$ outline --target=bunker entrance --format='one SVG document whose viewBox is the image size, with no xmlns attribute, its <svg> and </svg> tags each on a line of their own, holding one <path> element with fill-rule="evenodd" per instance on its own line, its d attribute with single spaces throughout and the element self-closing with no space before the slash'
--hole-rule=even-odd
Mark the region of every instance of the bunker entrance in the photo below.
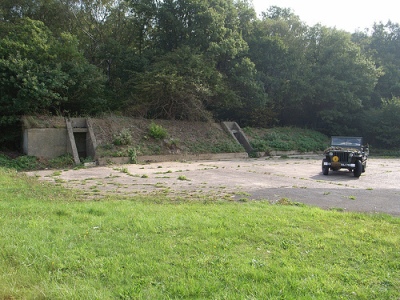
<svg viewBox="0 0 400 300">
<path fill-rule="evenodd" d="M 87 133 L 85 132 L 74 132 L 73 135 L 74 135 L 75 143 L 77 148 L 78 156 L 81 159 L 86 159 L 87 157 Z"/>
<path fill-rule="evenodd" d="M 70 150 L 73 155 L 75 163 L 78 164 L 80 163 L 80 159 L 86 159 L 89 157 L 95 158 L 96 141 L 91 124 L 90 119 L 76 118 L 70 119 L 66 119 L 66 122 L 69 140 Z"/>
</svg>

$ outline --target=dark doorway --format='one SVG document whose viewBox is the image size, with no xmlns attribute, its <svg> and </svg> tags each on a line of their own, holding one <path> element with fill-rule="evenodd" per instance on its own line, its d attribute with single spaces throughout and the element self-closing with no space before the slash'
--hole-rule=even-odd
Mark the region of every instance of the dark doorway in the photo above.
<svg viewBox="0 0 400 300">
<path fill-rule="evenodd" d="M 77 149 L 79 158 L 86 158 L 87 156 L 86 137 L 86 132 L 74 132 L 74 136 Z"/>
</svg>

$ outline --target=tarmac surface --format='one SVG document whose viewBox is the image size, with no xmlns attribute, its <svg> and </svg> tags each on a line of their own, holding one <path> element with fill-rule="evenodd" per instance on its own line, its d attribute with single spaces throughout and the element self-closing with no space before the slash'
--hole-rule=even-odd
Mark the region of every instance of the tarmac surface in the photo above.
<svg viewBox="0 0 400 300">
<path fill-rule="evenodd" d="M 89 199 L 115 194 L 130 197 L 134 197 L 143 194 L 163 194 L 173 198 L 196 199 L 207 197 L 222 198 L 234 201 L 267 200 L 272 202 L 283 201 L 297 202 L 328 209 L 374 213 L 385 213 L 400 217 L 400 159 L 369 158 L 366 171 L 360 178 L 355 178 L 352 173 L 346 170 L 330 171 L 328 176 L 324 176 L 321 171 L 322 156 L 298 156 L 287 158 L 251 158 L 227 160 L 178 162 L 166 162 L 138 165 L 134 164 L 102 166 L 75 170 L 64 170 L 60 171 L 48 170 L 28 172 L 31 176 L 82 191 L 82 197 Z"/>
</svg>

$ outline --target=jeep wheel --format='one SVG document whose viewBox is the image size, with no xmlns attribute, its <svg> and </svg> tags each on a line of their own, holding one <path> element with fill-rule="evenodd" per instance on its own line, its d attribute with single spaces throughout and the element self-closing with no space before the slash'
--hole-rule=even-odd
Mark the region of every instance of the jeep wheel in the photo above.
<svg viewBox="0 0 400 300">
<path fill-rule="evenodd" d="M 355 163 L 354 173 L 354 177 L 358 177 L 356 178 L 360 177 L 360 176 L 362 172 L 363 167 L 361 161 L 357 160 Z"/>
<path fill-rule="evenodd" d="M 323 159 L 322 164 L 322 171 L 323 175 L 328 175 L 329 171 L 329 166 L 325 166 L 325 164 L 323 163 L 327 162 L 327 159 Z"/>
<path fill-rule="evenodd" d="M 367 166 L 366 161 L 362 166 L 362 172 L 363 174 L 366 170 Z"/>
</svg>

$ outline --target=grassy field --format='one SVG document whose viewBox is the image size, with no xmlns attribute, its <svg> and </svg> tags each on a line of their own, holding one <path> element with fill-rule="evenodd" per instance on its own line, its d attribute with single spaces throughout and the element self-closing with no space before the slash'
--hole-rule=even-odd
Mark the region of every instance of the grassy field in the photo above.
<svg viewBox="0 0 400 300">
<path fill-rule="evenodd" d="M 77 193 L 43 183 L 9 169 L 0 168 L 0 299 L 400 299 L 400 219 L 385 215 L 372 215 L 321 210 L 292 203 L 273 205 L 266 201 L 240 203 L 227 201 L 193 201 L 189 200 L 174 201 L 163 198 L 110 198 L 99 201 L 88 201 Z"/>
</svg>

